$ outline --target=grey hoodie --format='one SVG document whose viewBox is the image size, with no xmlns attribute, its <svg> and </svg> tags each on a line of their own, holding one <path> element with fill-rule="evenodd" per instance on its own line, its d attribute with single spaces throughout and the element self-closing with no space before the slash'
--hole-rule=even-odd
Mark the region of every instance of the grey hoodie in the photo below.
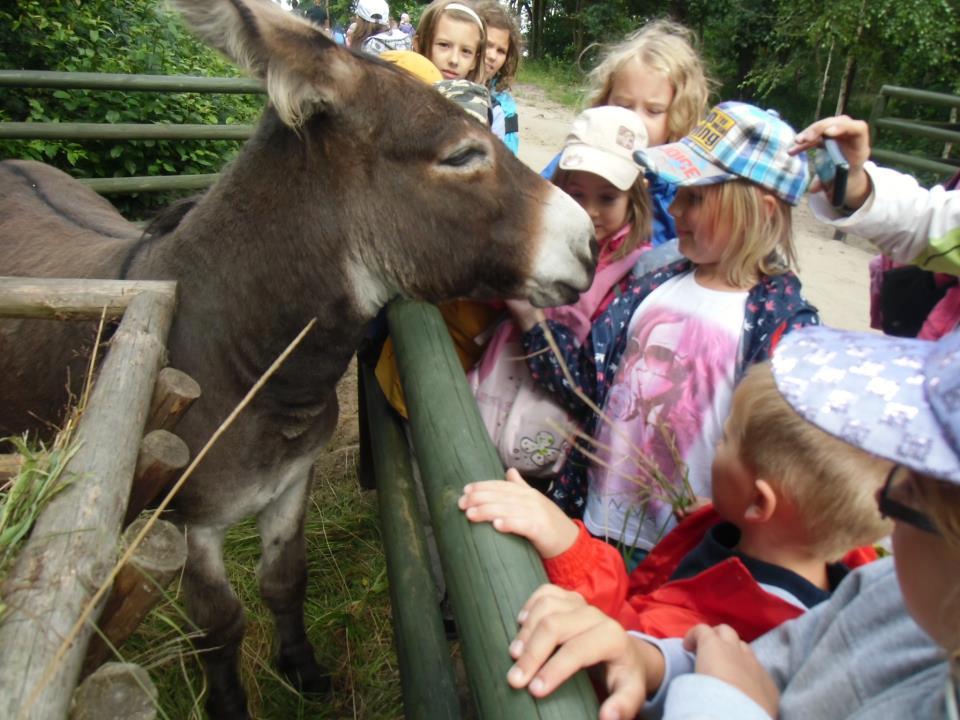
<svg viewBox="0 0 960 720">
<path fill-rule="evenodd" d="M 779 720 L 902 720 L 906 718 L 947 718 L 947 688 L 956 700 L 957 687 L 950 680 L 949 665 L 943 652 L 907 614 L 891 558 L 885 558 L 851 572 L 829 600 L 753 641 L 752 648 L 781 691 Z M 743 693 L 718 679 L 693 673 L 694 655 L 683 651 L 680 639 L 656 640 L 644 637 L 658 645 L 667 659 L 667 672 L 660 690 L 646 705 L 641 717 L 662 717 L 668 720 L 720 718 L 742 720 L 768 720 L 769 716 Z"/>
</svg>

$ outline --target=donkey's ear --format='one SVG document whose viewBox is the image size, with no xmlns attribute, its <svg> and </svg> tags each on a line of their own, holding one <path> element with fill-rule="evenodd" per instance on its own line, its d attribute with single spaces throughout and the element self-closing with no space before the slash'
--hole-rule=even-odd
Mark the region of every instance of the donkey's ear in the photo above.
<svg viewBox="0 0 960 720">
<path fill-rule="evenodd" d="M 172 0 L 172 5 L 180 12 L 191 29 L 205 42 L 224 54 L 244 70 L 265 82 L 269 97 L 282 121 L 292 127 L 297 127 L 317 109 L 336 107 L 352 86 L 359 72 L 358 61 L 349 53 L 338 49 L 335 43 L 307 20 L 283 9 L 272 0 Z"/>
</svg>

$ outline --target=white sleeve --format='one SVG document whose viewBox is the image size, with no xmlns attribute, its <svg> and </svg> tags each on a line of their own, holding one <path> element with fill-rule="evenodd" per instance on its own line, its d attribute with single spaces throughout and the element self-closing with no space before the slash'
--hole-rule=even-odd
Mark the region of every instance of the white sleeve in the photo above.
<svg viewBox="0 0 960 720">
<path fill-rule="evenodd" d="M 630 630 L 628 634 L 643 640 L 655 646 L 665 658 L 664 676 L 660 686 L 656 693 L 648 699 L 644 705 L 641 715 L 644 718 L 656 719 L 662 717 L 669 687 L 674 679 L 680 676 L 694 671 L 695 655 L 683 649 L 682 638 L 671 638 L 661 639 Z"/>
<path fill-rule="evenodd" d="M 662 720 L 771 720 L 770 715 L 752 699 L 738 689 L 727 683 L 712 676 L 699 674 L 690 674 L 678 678 L 671 684 Z"/>
<path fill-rule="evenodd" d="M 845 216 L 830 205 L 822 191 L 809 196 L 809 206 L 818 219 L 838 229 L 870 240 L 882 252 L 898 262 L 907 263 L 916 261 L 932 244 L 960 226 L 960 191 L 948 191 L 939 186 L 928 190 L 919 185 L 912 176 L 867 162 L 865 168 L 872 182 L 872 191 L 864 205 L 851 215 Z"/>
</svg>

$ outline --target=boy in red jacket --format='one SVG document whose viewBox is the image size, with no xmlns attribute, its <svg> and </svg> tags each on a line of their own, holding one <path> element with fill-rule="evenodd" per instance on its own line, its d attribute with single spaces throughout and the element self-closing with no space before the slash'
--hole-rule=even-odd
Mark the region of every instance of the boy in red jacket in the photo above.
<svg viewBox="0 0 960 720">
<path fill-rule="evenodd" d="M 874 498 L 891 464 L 840 441 L 802 419 L 784 400 L 776 388 L 768 363 L 754 365 L 737 388 L 712 467 L 712 503 L 688 516 L 628 575 L 619 551 L 605 541 L 592 537 L 580 521 L 572 520 L 549 499 L 526 484 L 515 470 L 508 470 L 506 480 L 470 483 L 458 503 L 471 522 L 491 522 L 495 530 L 525 536 L 539 552 L 551 582 L 577 593 L 627 628 L 659 637 L 678 637 L 698 623 L 731 625 L 746 642 L 826 599 L 850 568 L 877 557 L 871 550 L 847 551 L 874 542 L 889 532 L 891 526 L 878 515 Z"/>
</svg>

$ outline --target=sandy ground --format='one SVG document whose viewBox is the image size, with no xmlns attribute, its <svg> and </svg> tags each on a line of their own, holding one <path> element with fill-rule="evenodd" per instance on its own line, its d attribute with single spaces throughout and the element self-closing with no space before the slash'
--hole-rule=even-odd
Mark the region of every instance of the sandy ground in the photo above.
<svg viewBox="0 0 960 720">
<path fill-rule="evenodd" d="M 868 262 L 875 253 L 866 242 L 852 236 L 843 241 L 833 240 L 833 230 L 817 222 L 803 202 L 794 213 L 794 228 L 799 257 L 799 274 L 808 300 L 818 307 L 823 324 L 850 329 L 869 330 Z M 560 149 L 575 113 L 547 99 L 539 88 L 527 84 L 514 87 L 520 123 L 520 159 L 539 172 Z"/>
</svg>

